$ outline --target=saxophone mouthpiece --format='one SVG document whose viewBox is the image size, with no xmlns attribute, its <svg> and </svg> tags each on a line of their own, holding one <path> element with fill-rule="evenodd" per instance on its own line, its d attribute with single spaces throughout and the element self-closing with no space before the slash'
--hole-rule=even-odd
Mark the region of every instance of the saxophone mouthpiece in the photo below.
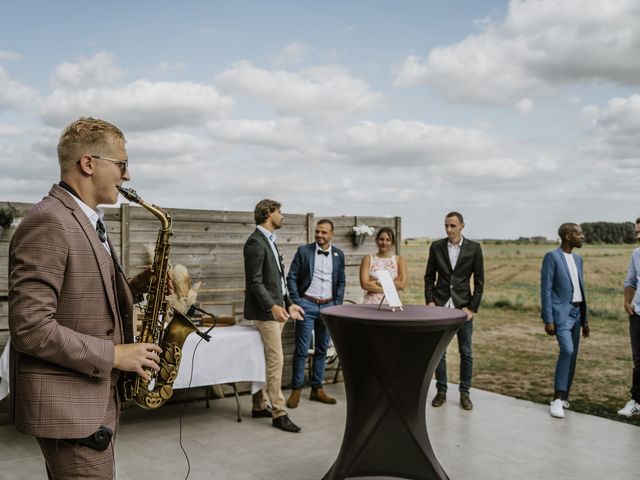
<svg viewBox="0 0 640 480">
<path fill-rule="evenodd" d="M 117 188 L 122 195 L 128 200 L 136 203 L 140 203 L 141 199 L 135 190 L 127 188 L 122 187 L 118 186 Z"/>
</svg>

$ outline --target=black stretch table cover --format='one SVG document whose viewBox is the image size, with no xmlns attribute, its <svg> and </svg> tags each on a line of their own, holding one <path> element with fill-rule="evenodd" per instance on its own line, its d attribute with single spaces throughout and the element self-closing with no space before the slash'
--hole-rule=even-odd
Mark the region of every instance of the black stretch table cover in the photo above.
<svg viewBox="0 0 640 480">
<path fill-rule="evenodd" d="M 322 309 L 321 316 L 329 329 L 342 366 L 347 400 L 347 413 L 345 431 L 341 448 L 335 463 L 324 478 L 328 480 L 367 476 L 386 476 L 410 479 L 449 479 L 437 459 L 430 444 L 426 427 L 426 402 L 430 382 L 438 362 L 456 331 L 466 320 L 466 314 L 462 310 L 414 305 L 404 306 L 404 311 L 392 311 L 384 305 L 380 311 L 376 305 L 341 305 Z"/>
</svg>

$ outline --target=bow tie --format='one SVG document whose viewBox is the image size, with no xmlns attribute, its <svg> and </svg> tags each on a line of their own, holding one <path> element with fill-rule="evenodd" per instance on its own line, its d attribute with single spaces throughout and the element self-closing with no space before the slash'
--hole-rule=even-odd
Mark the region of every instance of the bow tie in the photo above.
<svg viewBox="0 0 640 480">
<path fill-rule="evenodd" d="M 102 220 L 98 218 L 96 225 L 96 230 L 98 234 L 99 238 L 102 243 L 105 243 L 107 239 L 106 234 L 106 228 Z"/>
<path fill-rule="evenodd" d="M 329 251 L 324 251 L 320 249 L 318 249 L 317 252 L 318 255 L 324 255 L 326 258 L 329 254 Z"/>
</svg>

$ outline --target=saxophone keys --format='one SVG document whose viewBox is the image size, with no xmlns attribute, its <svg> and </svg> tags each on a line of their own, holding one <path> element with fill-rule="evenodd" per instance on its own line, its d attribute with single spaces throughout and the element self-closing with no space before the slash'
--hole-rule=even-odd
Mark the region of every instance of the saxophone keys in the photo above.
<svg viewBox="0 0 640 480">
<path fill-rule="evenodd" d="M 163 364 L 159 373 L 160 378 L 166 383 L 172 383 L 175 379 L 177 375 L 177 370 L 174 365 Z"/>
<path fill-rule="evenodd" d="M 173 389 L 171 385 L 163 385 L 160 389 L 160 390 L 159 394 L 163 401 L 165 401 L 169 399 L 173 394 Z"/>
</svg>

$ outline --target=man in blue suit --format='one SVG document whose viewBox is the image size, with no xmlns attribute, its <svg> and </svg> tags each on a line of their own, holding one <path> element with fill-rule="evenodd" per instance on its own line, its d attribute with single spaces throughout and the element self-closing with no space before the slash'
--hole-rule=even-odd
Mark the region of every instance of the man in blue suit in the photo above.
<svg viewBox="0 0 640 480">
<path fill-rule="evenodd" d="M 304 381 L 304 369 L 313 331 L 315 331 L 315 341 L 313 362 L 310 374 L 311 391 L 310 400 L 317 401 L 328 404 L 336 404 L 336 399 L 329 396 L 322 388 L 323 384 L 327 350 L 330 338 L 328 330 L 320 318 L 321 310 L 330 306 L 342 304 L 346 285 L 344 252 L 330 244 L 334 233 L 333 221 L 326 219 L 317 221 L 315 232 L 315 242 L 299 247 L 292 262 L 287 278 L 287 285 L 291 301 L 304 310 L 304 320 L 295 322 L 295 334 L 296 344 L 293 357 L 292 392 L 287 402 L 288 408 L 294 408 L 298 406 Z"/>
<path fill-rule="evenodd" d="M 556 364 L 554 386 L 554 397 L 550 404 L 550 414 L 555 418 L 564 418 L 564 409 L 569 407 L 568 398 L 574 375 L 580 337 L 580 329 L 582 325 L 582 336 L 589 337 L 590 329 L 587 319 L 587 313 L 583 271 L 583 258 L 572 253 L 573 248 L 581 248 L 584 240 L 584 235 L 580 226 L 574 223 L 565 223 L 560 226 L 558 233 L 562 246 L 545 254 L 541 271 L 541 313 L 546 333 L 557 338 L 560 351 Z"/>
</svg>

